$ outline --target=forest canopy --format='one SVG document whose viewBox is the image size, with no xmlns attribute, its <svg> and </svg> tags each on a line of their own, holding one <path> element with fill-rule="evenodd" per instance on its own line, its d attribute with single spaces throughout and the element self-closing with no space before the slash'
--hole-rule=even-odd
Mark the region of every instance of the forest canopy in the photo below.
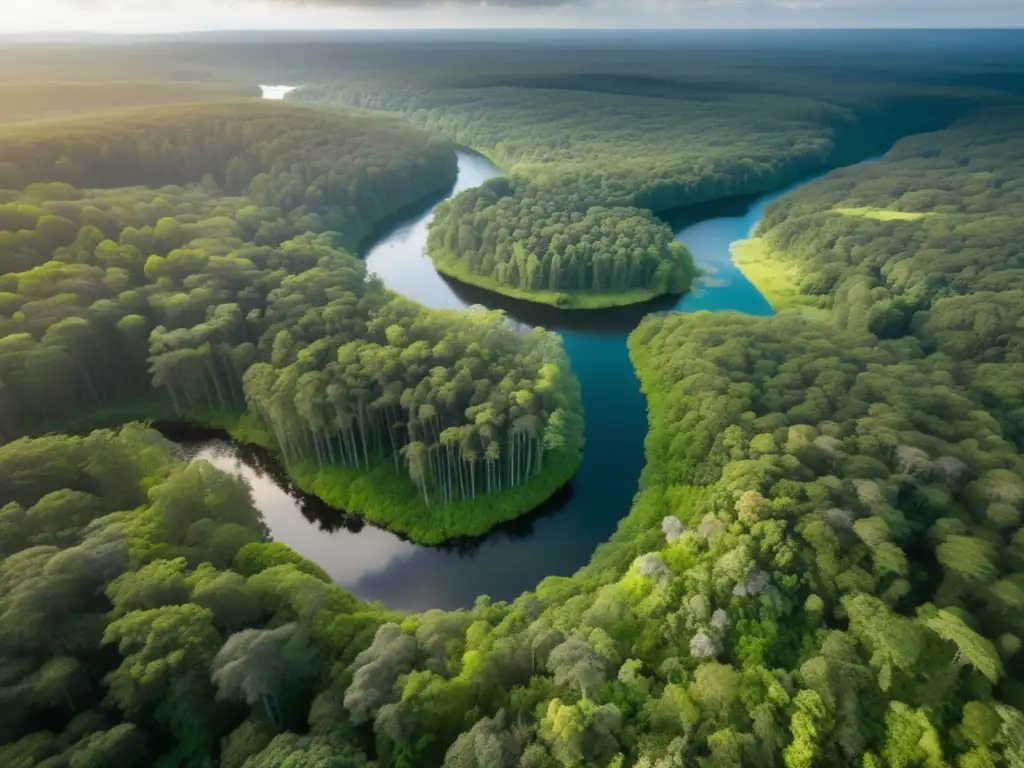
<svg viewBox="0 0 1024 768">
<path fill-rule="evenodd" d="M 749 82 L 717 73 L 706 82 L 674 73 L 603 75 L 553 72 L 545 75 L 504 75 L 484 70 L 475 78 L 435 62 L 415 78 L 396 81 L 391 73 L 366 73 L 335 82 L 305 86 L 289 98 L 329 106 L 353 106 L 390 113 L 487 155 L 510 176 L 467 191 L 442 206 L 432 226 L 428 252 L 438 269 L 452 277 L 520 298 L 572 308 L 632 303 L 689 289 L 695 272 L 690 255 L 650 213 L 778 187 L 808 172 L 866 154 L 909 131 L 936 127 L 968 105 L 970 98 L 909 97 L 893 89 L 794 81 L 766 83 L 767 94 L 753 90 Z"/>
<path fill-rule="evenodd" d="M 807 172 L 882 145 L 905 131 L 935 127 L 970 104 L 970 98 L 916 96 L 909 99 L 900 89 L 863 86 L 797 76 L 792 82 L 768 78 L 762 93 L 752 89 L 751 81 L 717 71 L 705 78 L 664 71 L 655 76 L 640 74 L 611 75 L 556 73 L 531 76 L 483 73 L 476 80 L 459 71 L 427 68 L 426 73 L 411 81 L 396 81 L 389 72 L 350 77 L 346 81 L 309 85 L 288 96 L 295 101 L 335 106 L 353 106 L 405 116 L 410 122 L 483 153 L 516 178 L 556 189 L 562 199 L 587 205 L 632 206 L 660 211 L 730 195 L 774 189 Z"/>
<path fill-rule="evenodd" d="M 430 225 L 428 252 L 440 271 L 475 282 L 493 289 L 536 300 L 538 296 L 553 296 L 555 306 L 568 307 L 628 303 L 665 294 L 681 294 L 688 290 L 696 273 L 691 256 L 684 246 L 673 240 L 672 231 L 647 211 L 628 207 L 608 208 L 601 206 L 564 210 L 564 202 L 557 197 L 540 197 L 552 190 L 498 178 L 440 204 Z"/>
<path fill-rule="evenodd" d="M 1008 378 L 986 389 L 975 375 L 1011 355 L 1019 330 L 991 281 L 1009 284 L 1016 245 L 1011 213 L 1000 227 L 997 210 L 1012 211 L 1020 117 L 1005 115 L 1007 122 L 977 121 L 968 153 L 954 130 L 906 140 L 892 155 L 916 145 L 921 155 L 892 186 L 902 194 L 931 185 L 926 199 L 967 193 L 970 209 L 993 214 L 961 238 L 938 228 L 928 251 L 915 252 L 895 238 L 892 259 L 915 259 L 899 266 L 867 259 L 861 271 L 849 264 L 871 252 L 872 233 L 938 226 L 937 216 L 879 216 L 880 209 L 921 214 L 930 209 L 891 202 L 867 188 L 850 195 L 852 176 L 869 173 L 882 186 L 885 163 L 837 173 L 778 203 L 765 220 L 766 231 L 807 238 L 806 259 L 822 259 L 805 270 L 807 284 L 851 277 L 874 281 L 857 295 L 870 305 L 894 277 L 923 296 L 942 264 L 965 264 L 946 290 L 989 286 L 984 320 L 941 332 L 916 310 L 907 324 L 875 325 L 822 301 L 824 323 L 793 315 L 763 319 L 724 314 L 650 316 L 630 338 L 630 348 L 649 407 L 648 463 L 634 507 L 610 542 L 598 549 L 590 565 L 569 579 L 553 577 L 509 605 L 478 602 L 465 637 L 462 667 L 440 671 L 425 660 L 393 687 L 390 702 L 366 706 L 364 681 L 380 673 L 375 652 L 362 659 L 344 700 L 357 718 L 373 719 L 378 754 L 388 765 L 668 766 L 1014 766 L 1024 758 L 1020 612 L 1024 475 Z M 843 209 L 812 221 L 788 222 L 787 210 L 800 204 Z M 407 644 L 413 628 L 378 633 L 380 652 Z M 426 120 L 425 97 L 410 95 L 412 120 Z M 930 166 L 951 175 L 939 186 L 921 170 Z M 966 254 L 976 231 L 984 257 Z M 472 725 L 453 714 L 475 707 Z M 836 241 L 836 226 L 848 231 L 850 239 Z M 478 673 L 499 683 L 480 686 Z"/>
<path fill-rule="evenodd" d="M 266 543 L 262 520 L 243 481 L 203 463 L 181 464 L 173 459 L 173 446 L 156 433 L 137 424 L 80 437 L 53 436 L 18 440 L 0 447 L 0 584 L 0 701 L 0 765 L 21 768 L 241 765 L 251 755 L 271 766 L 289 737 L 275 738 L 278 729 L 304 727 L 305 714 L 331 663 L 348 664 L 369 641 L 388 614 L 358 602 L 322 577 L 317 567 L 278 545 Z M 351 734 L 325 716 L 330 744 L 340 744 L 356 765 L 369 765 Z"/>
<path fill-rule="evenodd" d="M 29 186 L 56 182 L 87 190 L 139 187 L 154 189 L 204 184 L 217 197 L 245 197 L 267 227 L 283 217 L 300 220 L 293 233 L 338 231 L 351 249 L 372 233 L 375 223 L 442 188 L 455 179 L 454 155 L 445 143 L 391 121 L 355 114 L 339 115 L 277 103 L 239 101 L 166 106 L 25 123 L 0 128 L 0 189 L 22 190 L 31 198 Z M 40 215 L 29 208 L 20 212 L 27 218 L 15 219 L 9 231 L 32 230 Z M 36 187 L 38 195 L 61 194 L 59 188 Z M 143 223 L 155 226 L 161 217 Z"/>
<path fill-rule="evenodd" d="M 778 264 L 793 272 L 793 286 L 801 303 L 824 308 L 835 325 L 891 339 L 913 334 L 924 352 L 942 354 L 958 362 L 957 381 L 968 383 L 1001 420 L 1008 434 L 1024 447 L 1024 393 L 1021 389 L 1024 294 L 1024 259 L 1021 254 L 1024 176 L 1024 114 L 1018 109 L 998 109 L 962 121 L 944 131 L 911 137 L 898 143 L 880 162 L 840 170 L 781 199 L 769 209 L 757 233 L 767 266 Z"/>
<path fill-rule="evenodd" d="M 401 508 L 509 480 L 553 456 L 548 434 L 579 437 L 569 416 L 576 393 L 554 336 L 522 333 L 495 313 L 430 313 L 388 294 L 348 252 L 374 221 L 449 184 L 455 167 L 448 148 L 413 133 L 326 157 L 336 169 L 361 169 L 417 145 L 394 175 L 357 185 L 355 230 L 331 234 L 338 211 L 307 191 L 349 194 L 352 176 L 314 186 L 318 158 L 293 154 L 279 174 L 262 152 L 241 175 L 249 187 L 227 191 L 228 153 L 210 153 L 211 167 L 154 149 L 184 168 L 99 166 L 115 184 L 175 183 L 168 188 L 78 187 L 58 180 L 4 192 L 0 288 L 0 431 L 0 679 L 0 765 L 24 768 L 223 766 L 227 768 L 683 768 L 1018 768 L 1024 764 L 1024 463 L 1021 458 L 1018 267 L 1019 117 L 1003 113 L 904 141 L 884 162 L 843 171 L 785 198 L 769 212 L 763 233 L 819 317 L 704 314 L 648 316 L 629 341 L 648 407 L 647 465 L 632 509 L 587 567 L 506 602 L 482 596 L 467 610 L 399 614 L 359 602 L 292 550 L 268 541 L 245 484 L 203 462 L 179 464 L 160 435 L 137 424 L 81 436 L 15 437 L 141 396 L 145 406 L 231 417 L 236 430 L 277 440 L 295 468 L 347 470 L 398 431 L 424 447 L 382 455 L 381 468 L 413 458 Z M 781 106 L 764 125 L 792 145 L 789 118 L 858 113 L 831 150 L 811 140 L 806 156 L 755 178 L 766 185 L 849 151 L 859 158 L 873 126 L 902 131 L 942 127 L 912 99 L 900 120 L 869 97 L 886 66 L 910 81 L 923 70 L 933 82 L 986 76 L 976 58 L 923 45 L 880 53 L 877 38 L 832 52 L 833 37 L 814 31 L 815 49 L 784 70 L 778 48 L 725 50 L 726 66 L 712 74 L 661 49 L 603 56 L 601 74 L 546 81 L 576 128 L 587 129 L 588 89 L 663 102 L 685 97 L 703 136 L 748 151 L 757 109 L 729 109 L 732 102 Z M 314 59 L 409 80 L 397 110 L 414 121 L 459 114 L 447 133 L 519 128 L 533 119 L 515 81 L 552 65 L 545 49 L 503 74 L 509 48 L 496 43 L 461 93 L 436 89 L 437 104 L 418 101 L 433 74 L 409 65 L 415 54 L 371 44 L 294 46 L 289 63 Z M 537 120 L 537 139 L 511 148 L 519 163 L 564 154 L 565 123 Z M 196 59 L 264 66 L 266 48 L 221 44 L 185 48 Z M 595 190 L 636 193 L 628 145 Z M 57 138 L 43 143 L 44 173 L 87 170 Z M 482 90 L 511 92 L 506 113 L 441 102 Z M 469 458 L 494 444 L 516 465 L 497 471 Z M 481 59 L 481 47 L 442 46 L 449 61 Z M 584 196 L 585 208 L 657 207 Z M 841 76 L 797 78 L 809 61 Z M 883 87 L 888 94 L 930 90 L 914 82 Z M 592 141 L 623 133 L 593 121 Z M 353 117 L 382 138 L 385 124 Z M 967 59 L 932 73 L 936 60 Z M 413 484 L 425 461 L 430 481 Z"/>
<path fill-rule="evenodd" d="M 773 753 L 790 766 L 800 750 L 810 750 L 812 764 L 935 765 L 1014 765 L 1020 730 L 1021 684 L 1019 611 L 1011 594 L 1019 584 L 1024 461 L 972 390 L 956 382 L 956 363 L 943 356 L 922 356 L 911 343 L 882 341 L 793 316 L 759 319 L 701 313 L 650 318 L 631 336 L 630 345 L 652 413 L 644 491 L 633 515 L 642 511 L 652 527 L 660 517 L 666 538 L 663 544 L 652 531 L 639 547 L 654 550 L 640 559 L 663 585 L 685 584 L 683 613 L 692 633 L 686 667 L 699 697 L 711 664 L 740 682 L 760 678 L 768 688 L 743 695 L 749 725 L 702 709 L 699 720 L 714 751 L 714 728 L 729 728 L 732 748 L 752 764 Z M 790 733 L 787 746 L 768 744 L 773 684 L 785 689 Z M 970 737 L 974 717 L 984 711 L 991 725 L 987 738 Z M 694 487 L 703 488 L 693 505 Z"/>
<path fill-rule="evenodd" d="M 523 335 L 498 314 L 431 312 L 390 293 L 351 253 L 384 220 L 444 188 L 453 181 L 456 158 L 447 144 L 385 119 L 272 104 L 226 102 L 33 123 L 7 129 L 0 154 L 10 188 L 0 208 L 0 435 L 7 439 L 92 412 L 128 412 L 140 417 L 174 416 L 232 428 L 238 436 L 278 449 L 300 483 L 341 507 L 434 543 L 458 535 L 478 534 L 537 505 L 567 481 L 578 465 L 583 442 L 578 387 L 556 336 L 539 331 Z M 374 470 L 372 484 L 356 482 Z"/>
</svg>

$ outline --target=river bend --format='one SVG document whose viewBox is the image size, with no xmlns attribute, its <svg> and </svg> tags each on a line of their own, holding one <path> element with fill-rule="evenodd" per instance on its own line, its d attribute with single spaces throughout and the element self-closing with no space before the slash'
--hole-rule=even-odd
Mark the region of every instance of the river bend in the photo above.
<svg viewBox="0 0 1024 768">
<path fill-rule="evenodd" d="M 728 250 L 733 241 L 747 237 L 768 204 L 792 188 L 759 197 L 730 200 L 689 209 L 674 217 L 666 217 L 707 275 L 684 297 L 660 299 L 641 307 L 574 313 L 512 300 L 478 289 L 454 284 L 438 274 L 424 252 L 430 210 L 399 224 L 364 255 L 370 271 L 378 274 L 388 287 L 431 308 L 463 308 L 476 303 L 505 310 L 514 320 L 560 331 L 572 368 L 580 381 L 585 414 L 586 446 L 582 467 L 572 483 L 539 511 L 495 529 L 484 538 L 435 548 L 416 545 L 396 535 L 339 512 L 294 489 L 272 459 L 261 452 L 220 439 L 193 439 L 182 444 L 186 456 L 210 460 L 215 466 L 246 478 L 273 537 L 319 564 L 339 584 L 363 599 L 380 601 L 395 609 L 419 610 L 470 606 L 481 593 L 496 599 L 512 599 L 550 575 L 569 575 L 587 562 L 598 544 L 607 540 L 630 508 L 644 462 L 643 444 L 647 429 L 645 404 L 627 352 L 626 337 L 648 311 L 734 310 L 757 315 L 772 314 L 770 305 L 733 264 Z M 501 174 L 498 168 L 479 155 L 460 151 L 458 179 L 449 197 Z"/>
</svg>

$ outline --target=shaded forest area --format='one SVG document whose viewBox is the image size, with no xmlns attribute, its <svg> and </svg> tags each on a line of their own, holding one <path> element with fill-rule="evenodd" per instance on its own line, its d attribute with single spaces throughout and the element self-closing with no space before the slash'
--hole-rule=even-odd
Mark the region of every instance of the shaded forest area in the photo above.
<svg viewBox="0 0 1024 768">
<path fill-rule="evenodd" d="M 347 509 L 434 543 L 460 534 L 479 533 L 538 504 L 573 474 L 583 445 L 578 387 L 557 337 L 540 331 L 523 335 L 495 314 L 433 313 L 388 292 L 345 247 L 354 251 L 381 221 L 451 184 L 457 167 L 450 146 L 392 121 L 275 104 L 229 102 L 149 109 L 15 126 L 0 134 L 0 178 L 10 189 L 0 194 L 0 435 L 6 438 L 64 423 L 85 413 L 162 417 L 169 413 L 234 429 L 239 436 L 279 449 L 301 483 Z M 394 464 L 395 474 L 356 492 L 352 472 L 327 477 L 336 467 L 369 471 L 381 463 Z M 482 513 L 476 496 L 505 489 Z"/>
</svg>

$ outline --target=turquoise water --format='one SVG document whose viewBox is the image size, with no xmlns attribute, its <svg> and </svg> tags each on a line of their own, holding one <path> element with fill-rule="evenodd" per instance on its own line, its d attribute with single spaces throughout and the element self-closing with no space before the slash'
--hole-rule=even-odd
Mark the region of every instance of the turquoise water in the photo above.
<svg viewBox="0 0 1024 768">
<path fill-rule="evenodd" d="M 644 463 L 643 444 L 646 431 L 646 406 L 627 353 L 626 338 L 647 311 L 738 311 L 761 316 L 773 313 L 769 304 L 732 264 L 728 248 L 733 241 L 746 238 L 763 214 L 765 206 L 790 190 L 783 190 L 763 197 L 723 201 L 665 217 L 708 275 L 685 297 L 660 299 L 641 307 L 576 314 L 511 300 L 451 282 L 437 274 L 424 252 L 429 211 L 400 225 L 366 252 L 366 264 L 392 289 L 433 308 L 459 308 L 478 303 L 503 310 L 521 322 L 559 330 L 582 389 L 587 441 L 583 464 L 573 483 L 540 511 L 498 529 L 482 539 L 433 548 L 419 546 L 355 518 L 329 509 L 317 500 L 295 493 L 274 463 L 258 453 L 216 439 L 194 446 L 193 454 L 247 478 L 257 500 L 273 536 L 321 565 L 337 582 L 364 599 L 379 600 L 396 609 L 454 608 L 470 605 L 479 594 L 510 600 L 549 575 L 569 575 L 587 562 L 596 546 L 610 537 L 620 519 L 628 513 Z M 452 195 L 501 173 L 480 155 L 459 153 L 459 176 Z"/>
</svg>

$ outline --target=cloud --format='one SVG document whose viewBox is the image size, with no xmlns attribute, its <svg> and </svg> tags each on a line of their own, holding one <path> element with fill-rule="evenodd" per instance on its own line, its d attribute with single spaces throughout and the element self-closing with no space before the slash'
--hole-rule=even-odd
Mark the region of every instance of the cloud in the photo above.
<svg viewBox="0 0 1024 768">
<path fill-rule="evenodd" d="M 29 2 L 2 1 L 4 31 L 86 29 L 105 31 L 166 32 L 208 29 L 312 29 L 390 27 L 652 27 L 659 28 L 682 27 L 857 27 L 1024 26 L 1024 0 L 411 0 L 33 0 Z"/>
<path fill-rule="evenodd" d="M 1024 24 L 1024 0 L 624 0 L 400 0 L 263 0 L 278 7 L 332 9 L 390 12 L 406 9 L 443 14 L 447 12 L 470 12 L 476 15 L 492 14 L 504 18 L 548 12 L 576 18 L 586 25 L 588 21 L 599 20 L 633 22 L 657 19 L 666 27 L 692 20 L 718 20 L 728 26 L 778 26 L 811 19 L 828 24 L 884 27 L 889 26 L 1007 26 Z"/>
<path fill-rule="evenodd" d="M 980 9 L 1004 11 L 1008 13 L 1022 11 L 1022 0 L 636 0 L 621 2 L 606 0 L 262 0 L 267 5 L 333 8 L 387 9 L 407 7 L 433 8 L 439 10 L 456 7 L 519 9 L 527 11 L 545 7 L 573 7 L 581 9 L 615 10 L 624 15 L 636 10 L 658 10 L 670 14 L 691 11 L 727 13 L 734 10 L 765 11 L 784 9 L 843 12 L 885 9 L 890 8 L 917 9 L 924 24 L 929 14 L 935 12 L 969 12 Z M 136 2 L 159 2 L 164 5 L 168 0 L 136 0 Z M 221 0 L 228 3 L 236 0 Z"/>
<path fill-rule="evenodd" d="M 768 12 L 781 9 L 834 12 L 853 12 L 894 8 L 918 10 L 922 23 L 927 22 L 928 14 L 936 12 L 957 12 L 968 13 L 979 10 L 1000 11 L 1010 14 L 1022 11 L 1023 0 L 628 0 L 615 2 L 611 0 L 49 0 L 50 4 L 124 12 L 141 11 L 174 11 L 188 8 L 192 10 L 248 7 L 283 8 L 349 9 L 386 11 L 407 8 L 418 8 L 438 10 L 471 8 L 483 11 L 490 9 L 533 11 L 539 8 L 571 8 L 628 14 L 632 12 L 658 11 L 672 15 L 691 11 L 728 13 L 738 11 Z"/>
</svg>

